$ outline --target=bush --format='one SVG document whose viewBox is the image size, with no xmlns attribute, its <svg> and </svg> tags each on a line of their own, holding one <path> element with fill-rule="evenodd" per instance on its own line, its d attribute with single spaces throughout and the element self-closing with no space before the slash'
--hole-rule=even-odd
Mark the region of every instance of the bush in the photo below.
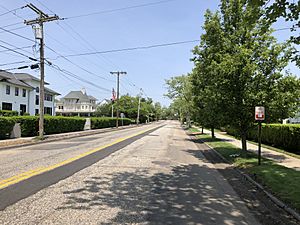
<svg viewBox="0 0 300 225">
<path fill-rule="evenodd" d="M 10 134 L 10 133 L 13 129 L 15 123 L 15 119 L 10 117 L 0 117 L 0 139 L 4 139 L 9 138 Z"/>
<path fill-rule="evenodd" d="M 104 128 L 115 127 L 116 125 L 116 118 L 104 117 L 93 117 L 95 118 L 91 118 L 91 128 L 94 129 L 99 129 Z M 127 118 L 122 119 L 120 119 L 119 120 L 119 126 L 121 126 L 122 124 L 122 120 L 123 120 L 123 125 L 130 125 L 132 122 L 132 120 Z"/>
<path fill-rule="evenodd" d="M 19 117 L 14 117 L 17 123 L 20 123 L 21 129 L 21 133 L 22 137 L 29 137 L 36 136 L 38 135 L 39 125 L 39 118 L 36 116 L 17 116 Z"/>
<path fill-rule="evenodd" d="M 83 118 L 77 117 L 73 117 L 51 116 L 45 116 L 44 123 L 44 130 L 45 134 L 54 134 L 67 132 L 82 131 L 84 128 L 85 123 L 85 119 Z M 22 137 L 29 137 L 36 136 L 38 135 L 39 125 L 39 117 L 37 116 L 20 116 L 15 118 L 16 121 L 21 124 L 21 131 Z"/>
<path fill-rule="evenodd" d="M 0 110 L 0 116 L 4 116 L 9 117 L 14 116 L 18 116 L 18 112 L 17 111 L 5 110 Z"/>
<path fill-rule="evenodd" d="M 48 134 L 53 134 L 71 132 L 80 131 L 84 130 L 84 127 L 86 119 L 85 118 L 77 117 L 73 117 L 53 116 L 46 116 L 45 119 L 45 133 Z"/>
<path fill-rule="evenodd" d="M 300 154 L 300 124 L 262 124 L 262 143 L 276 147 L 281 148 L 285 150 L 293 153 Z M 249 130 L 248 135 L 248 139 L 251 140 L 258 141 L 258 131 L 257 126 Z M 228 134 L 235 136 L 239 136 L 238 132 L 234 129 L 230 128 L 227 128 L 226 130 Z"/>
</svg>

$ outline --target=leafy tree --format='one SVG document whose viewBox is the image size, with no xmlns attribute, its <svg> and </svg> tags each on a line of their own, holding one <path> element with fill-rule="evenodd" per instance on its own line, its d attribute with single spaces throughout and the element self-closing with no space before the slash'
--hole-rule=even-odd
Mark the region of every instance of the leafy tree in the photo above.
<svg viewBox="0 0 300 225">
<path fill-rule="evenodd" d="M 213 124 L 213 126 L 219 122 L 225 122 L 238 129 L 241 135 L 243 151 L 246 151 L 246 140 L 248 130 L 253 126 L 254 120 L 254 107 L 257 105 L 265 105 L 270 112 L 271 105 L 276 99 L 273 94 L 283 76 L 281 72 L 288 62 L 290 58 L 292 50 L 287 44 L 277 44 L 275 39 L 271 34 L 272 31 L 264 19 L 260 19 L 261 11 L 261 7 L 249 4 L 247 0 L 222 0 L 221 5 L 221 15 L 212 13 L 208 11 L 206 15 L 206 21 L 204 26 L 205 34 L 201 36 L 201 43 L 194 51 L 195 56 L 194 60 L 195 64 L 195 68 L 193 72 L 193 80 L 195 100 L 201 110 L 202 118 L 210 118 L 206 121 Z M 220 118 L 218 114 L 222 115 Z"/>
<path fill-rule="evenodd" d="M 189 75 L 185 75 L 174 77 L 168 80 L 166 80 L 168 91 L 166 95 L 168 97 L 174 101 L 174 105 L 178 105 L 177 106 L 179 110 L 179 115 L 182 123 L 186 120 L 189 127 L 191 126 L 191 118 L 193 111 L 192 93 L 190 75 L 188 74 Z"/>
</svg>

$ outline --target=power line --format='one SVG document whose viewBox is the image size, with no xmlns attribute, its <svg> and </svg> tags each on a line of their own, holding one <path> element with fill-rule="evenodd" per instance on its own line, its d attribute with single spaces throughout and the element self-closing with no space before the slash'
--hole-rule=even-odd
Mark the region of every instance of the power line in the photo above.
<svg viewBox="0 0 300 225">
<path fill-rule="evenodd" d="M 0 66 L 4 66 L 18 64 L 24 63 L 28 63 L 31 61 L 16 61 L 18 62 L 13 62 L 2 64 L 0 64 Z"/>
<path fill-rule="evenodd" d="M 23 49 L 32 48 L 32 46 L 26 46 L 22 47 L 17 47 L 13 49 L 12 50 L 17 50 Z M 11 51 L 11 50 L 3 50 L 1 51 L 0 52 L 1 53 L 2 53 L 6 52 Z"/>
<path fill-rule="evenodd" d="M 0 6 L 6 10 L 8 10 L 8 11 L 2 14 L 0 14 L 0 16 L 2 16 L 10 13 L 14 13 L 15 15 L 14 11 L 15 13 L 16 11 L 21 9 L 25 7 L 21 7 L 11 10 L 9 10 L 3 6 L 2 5 Z"/>
<path fill-rule="evenodd" d="M 91 13 L 84 14 L 62 18 L 62 20 L 72 19 L 77 18 L 85 17 L 94 15 L 110 13 L 122 11 L 132 9 L 144 7 L 152 6 L 160 4 L 162 4 L 170 2 L 176 1 L 178 0 L 163 0 L 165 1 L 160 1 L 144 4 L 136 5 L 125 7 L 113 9 L 100 11 Z"/>
<path fill-rule="evenodd" d="M 19 52 L 7 47 L 0 44 L 0 47 L 4 48 L 15 53 L 23 56 L 29 59 L 35 61 L 39 61 L 35 59 L 20 52 Z M 2 43 L 3 41 L 0 40 Z"/>
<path fill-rule="evenodd" d="M 118 52 L 130 51 L 139 50 L 149 49 L 154 48 L 170 46 L 191 43 L 199 42 L 201 40 L 191 40 L 187 41 L 175 42 L 160 44 L 145 46 L 143 46 L 127 48 L 110 50 L 100 51 L 91 52 L 76 54 L 65 55 L 64 57 L 74 57 L 88 55 L 102 54 Z M 61 57 L 57 57 L 56 59 L 60 58 Z"/>
<path fill-rule="evenodd" d="M 95 83 L 89 81 L 84 79 L 73 73 L 67 70 L 63 69 L 62 69 L 58 66 L 54 64 L 50 63 L 47 64 L 47 65 L 63 73 L 76 79 L 81 81 L 82 82 L 86 83 L 97 88 L 107 92 L 111 92 L 112 91 L 108 89 L 95 84 Z"/>
</svg>

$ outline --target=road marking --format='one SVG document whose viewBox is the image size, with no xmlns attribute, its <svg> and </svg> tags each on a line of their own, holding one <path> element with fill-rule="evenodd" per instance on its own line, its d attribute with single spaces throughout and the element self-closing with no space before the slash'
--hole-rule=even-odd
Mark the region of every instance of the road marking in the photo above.
<svg viewBox="0 0 300 225">
<path fill-rule="evenodd" d="M 2 189 L 11 185 L 15 184 L 32 177 L 49 171 L 75 161 L 79 159 L 89 155 L 102 150 L 106 148 L 114 145 L 123 141 L 142 134 L 147 132 L 153 129 L 154 128 L 150 128 L 128 136 L 123 138 L 120 138 L 110 143 L 80 154 L 71 158 L 65 160 L 56 164 L 46 167 L 42 167 L 25 172 L 0 181 L 0 189 Z"/>
</svg>

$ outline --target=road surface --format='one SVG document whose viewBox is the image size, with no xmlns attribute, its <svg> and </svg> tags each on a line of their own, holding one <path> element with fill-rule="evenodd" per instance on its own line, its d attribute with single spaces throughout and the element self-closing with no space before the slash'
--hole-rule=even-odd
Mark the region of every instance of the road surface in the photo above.
<svg viewBox="0 0 300 225">
<path fill-rule="evenodd" d="M 215 166 L 207 161 L 201 153 L 198 145 L 191 141 L 176 121 L 163 124 L 156 124 L 114 132 L 20 148 L 0 151 L 0 176 L 3 187 L 0 191 L 0 224 L 93 224 L 234 224 L 245 224 L 254 225 L 259 224 L 249 211 L 244 203 L 220 173 L 216 170 Z M 203 143 L 200 147 L 207 148 Z M 12 184 L 6 184 L 12 179 Z"/>
</svg>

